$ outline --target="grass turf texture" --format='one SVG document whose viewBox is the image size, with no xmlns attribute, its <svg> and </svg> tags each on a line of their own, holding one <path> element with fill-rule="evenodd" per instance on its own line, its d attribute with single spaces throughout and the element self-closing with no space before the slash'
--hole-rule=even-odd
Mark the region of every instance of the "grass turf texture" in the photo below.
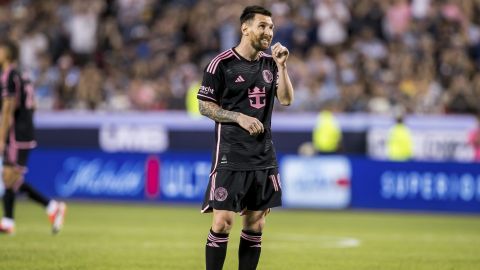
<svg viewBox="0 0 480 270">
<path fill-rule="evenodd" d="M 316 269 L 388 270 L 403 269 L 480 269 L 480 218 L 476 216 L 433 215 L 350 212 L 277 211 L 272 212 L 268 217 L 259 269 L 299 269 L 303 270 Z M 20 202 L 17 206 L 17 231 L 15 236 L 0 235 L 0 269 L 10 270 L 17 269 L 90 269 L 120 270 L 145 269 L 204 269 L 204 247 L 211 218 L 211 214 L 199 214 L 199 208 L 144 205 L 69 203 L 66 227 L 58 236 L 52 236 L 43 209 L 30 203 Z M 238 218 L 230 237 L 227 258 L 224 269 L 237 269 L 237 255 L 241 220 Z"/>
</svg>

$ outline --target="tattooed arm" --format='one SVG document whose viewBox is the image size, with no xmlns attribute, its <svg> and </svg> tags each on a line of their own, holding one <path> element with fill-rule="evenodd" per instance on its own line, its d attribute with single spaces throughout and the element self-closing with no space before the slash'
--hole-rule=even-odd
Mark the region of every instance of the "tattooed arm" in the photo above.
<svg viewBox="0 0 480 270">
<path fill-rule="evenodd" d="M 237 122 L 237 119 L 240 113 L 236 112 L 234 112 L 222 109 L 220 106 L 215 103 L 206 101 L 199 100 L 200 113 L 205 116 L 217 122 Z"/>
<path fill-rule="evenodd" d="M 248 116 L 242 113 L 225 110 L 215 103 L 207 101 L 199 100 L 200 113 L 205 116 L 217 122 L 231 122 L 238 123 L 239 125 L 250 133 L 250 135 L 257 135 L 264 132 L 264 128 L 262 123 L 256 118 Z"/>
</svg>

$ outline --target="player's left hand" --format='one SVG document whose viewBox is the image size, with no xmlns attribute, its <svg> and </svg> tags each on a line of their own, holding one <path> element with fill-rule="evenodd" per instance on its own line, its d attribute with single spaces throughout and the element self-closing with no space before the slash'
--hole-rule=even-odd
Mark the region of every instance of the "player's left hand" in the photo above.
<svg viewBox="0 0 480 270">
<path fill-rule="evenodd" d="M 281 67 L 285 67 L 286 63 L 286 61 L 288 58 L 289 54 L 289 50 L 278 42 L 271 47 L 272 55 L 273 58 L 277 65 Z"/>
</svg>

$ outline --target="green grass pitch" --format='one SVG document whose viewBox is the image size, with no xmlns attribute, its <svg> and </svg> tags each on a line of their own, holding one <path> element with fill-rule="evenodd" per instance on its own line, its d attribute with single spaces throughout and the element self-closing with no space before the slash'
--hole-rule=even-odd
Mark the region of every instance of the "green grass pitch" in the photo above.
<svg viewBox="0 0 480 270">
<path fill-rule="evenodd" d="M 281 269 L 376 270 L 424 269 L 441 270 L 465 269 L 480 270 L 480 217 L 474 216 L 356 212 L 293 211 L 276 210 L 268 216 L 259 269 Z M 57 236 L 51 236 L 49 225 L 42 209 L 36 205 L 21 201 L 17 206 L 17 231 L 15 236 L 0 235 L 0 269 L 46 269 L 50 270 L 65 269 L 131 270 L 138 269 L 204 269 L 204 246 L 211 218 L 211 214 L 200 214 L 198 207 L 181 207 L 149 205 L 70 203 L 64 230 Z M 237 269 L 237 251 L 241 221 L 239 217 L 231 234 L 226 263 L 224 269 Z"/>
</svg>

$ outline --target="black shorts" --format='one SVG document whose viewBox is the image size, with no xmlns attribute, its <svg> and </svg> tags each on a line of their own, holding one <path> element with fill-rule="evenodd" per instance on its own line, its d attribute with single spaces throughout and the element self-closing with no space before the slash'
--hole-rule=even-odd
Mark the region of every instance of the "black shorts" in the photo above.
<svg viewBox="0 0 480 270">
<path fill-rule="evenodd" d="M 30 115 L 24 119 L 19 119 L 23 121 L 17 121 L 14 130 L 13 128 L 9 129 L 8 136 L 6 142 L 5 149 L 3 155 L 3 164 L 5 165 L 14 166 L 26 172 L 27 170 L 28 156 L 29 158 L 30 151 L 36 147 L 36 142 L 33 138 L 33 124 L 29 124 L 32 120 L 32 115 Z M 27 114 L 23 114 L 24 116 Z"/>
<path fill-rule="evenodd" d="M 263 170 L 247 171 L 218 170 L 211 174 L 205 195 L 204 202 L 202 206 L 202 213 L 210 212 L 214 209 L 219 210 L 227 210 L 235 212 L 240 212 L 245 210 L 260 211 L 275 207 L 281 206 L 281 196 L 282 192 L 281 187 L 280 176 L 277 168 Z"/>
<path fill-rule="evenodd" d="M 7 145 L 4 153 L 3 160 L 3 165 L 12 166 L 16 167 L 22 170 L 22 171 L 26 171 L 27 169 L 28 158 L 30 153 L 31 149 L 20 149 Z"/>
</svg>

